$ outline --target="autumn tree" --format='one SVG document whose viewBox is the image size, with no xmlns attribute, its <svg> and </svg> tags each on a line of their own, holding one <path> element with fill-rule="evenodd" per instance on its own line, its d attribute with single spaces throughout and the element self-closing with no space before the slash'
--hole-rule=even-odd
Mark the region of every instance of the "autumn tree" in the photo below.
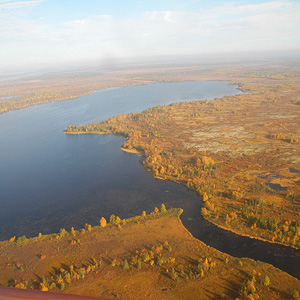
<svg viewBox="0 0 300 300">
<path fill-rule="evenodd" d="M 167 211 L 165 206 L 163 202 L 161 205 L 161 209 L 160 210 L 162 213 L 166 213 Z"/>
<path fill-rule="evenodd" d="M 110 217 L 110 224 L 115 225 L 116 223 L 116 218 L 114 214 L 113 213 Z"/>
<path fill-rule="evenodd" d="M 75 232 L 74 227 L 71 227 L 71 233 L 74 237 L 75 236 Z"/>
<path fill-rule="evenodd" d="M 265 286 L 269 286 L 270 284 L 270 280 L 268 276 L 265 276 L 263 283 Z"/>
<path fill-rule="evenodd" d="M 91 225 L 86 223 L 85 225 L 85 229 L 90 232 L 92 228 Z"/>
<path fill-rule="evenodd" d="M 14 242 L 16 238 L 16 236 L 14 236 L 8 241 L 10 242 Z"/>
<path fill-rule="evenodd" d="M 121 220 L 119 216 L 116 216 L 115 220 L 115 224 L 118 225 L 121 223 Z"/>
<path fill-rule="evenodd" d="M 203 200 L 205 203 L 208 199 L 209 198 L 206 192 L 204 192 L 203 196 Z"/>
<path fill-rule="evenodd" d="M 107 223 L 106 219 L 103 217 L 100 219 L 100 227 L 106 227 Z"/>
<path fill-rule="evenodd" d="M 63 228 L 60 229 L 59 237 L 61 238 L 67 235 L 67 231 Z"/>
</svg>

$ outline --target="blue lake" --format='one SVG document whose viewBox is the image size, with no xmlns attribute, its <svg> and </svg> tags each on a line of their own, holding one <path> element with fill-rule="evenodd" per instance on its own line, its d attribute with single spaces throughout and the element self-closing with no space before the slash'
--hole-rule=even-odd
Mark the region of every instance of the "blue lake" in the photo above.
<svg viewBox="0 0 300 300">
<path fill-rule="evenodd" d="M 159 185 L 138 163 L 139 157 L 120 151 L 120 146 L 124 141 L 121 137 L 96 135 L 86 136 L 69 136 L 62 132 L 70 124 L 98 122 L 118 114 L 141 111 L 150 107 L 174 102 L 204 99 L 213 99 L 220 96 L 239 93 L 235 86 L 222 82 L 207 81 L 209 82 L 183 82 L 165 83 L 108 89 L 94 92 L 88 95 L 71 100 L 29 107 L 21 110 L 8 112 L 0 116 L 0 189 L 1 193 L 0 204 L 0 239 L 7 239 L 14 235 L 19 236 L 25 234 L 28 238 L 41 232 L 45 234 L 59 231 L 60 228 L 81 227 L 86 223 L 96 224 L 101 216 L 107 217 L 113 213 L 126 217 L 140 213 L 142 209 L 150 210 L 158 202 L 164 200 L 164 186 L 158 193 L 162 195 L 154 201 L 154 194 L 148 190 L 157 190 Z M 177 192 L 169 191 L 173 198 Z"/>
<path fill-rule="evenodd" d="M 201 203 L 196 194 L 177 184 L 167 181 L 156 180 L 140 164 L 140 159 L 137 155 L 121 152 L 120 147 L 125 139 L 110 135 L 68 135 L 62 132 L 70 124 L 86 124 L 98 122 L 118 114 L 142 111 L 150 107 L 178 102 L 196 100 L 212 100 L 216 97 L 241 93 L 234 86 L 220 81 L 209 81 L 205 82 L 184 82 L 162 83 L 109 89 L 95 92 L 77 99 L 34 106 L 0 115 L 0 240 L 7 239 L 13 236 L 35 236 L 40 232 L 44 234 L 58 232 L 62 227 L 69 231 L 72 225 L 75 229 L 84 227 L 85 222 L 96 226 L 102 216 L 108 218 L 112 214 L 125 218 L 139 214 L 145 209 L 148 213 L 163 202 L 168 207 L 181 207 L 185 210 L 181 220 L 193 235 L 211 246 L 236 256 L 246 256 L 269 262 L 297 276 L 300 264 L 299 252 L 290 248 L 258 241 L 238 236 L 218 228 L 202 219 L 200 213 Z M 190 222 L 187 217 L 193 217 Z"/>
</svg>

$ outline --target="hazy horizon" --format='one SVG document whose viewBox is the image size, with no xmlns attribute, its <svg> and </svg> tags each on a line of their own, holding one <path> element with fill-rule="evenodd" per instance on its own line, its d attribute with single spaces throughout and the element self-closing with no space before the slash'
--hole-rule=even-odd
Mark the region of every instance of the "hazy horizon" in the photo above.
<svg viewBox="0 0 300 300">
<path fill-rule="evenodd" d="M 131 63 L 151 62 L 158 63 L 166 61 L 179 62 L 195 58 L 198 64 L 206 60 L 208 64 L 216 60 L 232 61 L 243 60 L 269 60 L 273 58 L 282 59 L 299 59 L 300 45 L 300 2 L 295 0 L 271 1 L 215 1 L 211 2 L 191 0 L 187 1 L 169 0 L 147 2 L 142 0 L 119 1 L 121 0 L 103 1 L 89 0 L 85 1 L 33 0 L 0 0 L 0 37 L 1 41 L 0 56 L 0 75 L 10 72 L 42 72 L 94 66 L 115 66 Z"/>
</svg>

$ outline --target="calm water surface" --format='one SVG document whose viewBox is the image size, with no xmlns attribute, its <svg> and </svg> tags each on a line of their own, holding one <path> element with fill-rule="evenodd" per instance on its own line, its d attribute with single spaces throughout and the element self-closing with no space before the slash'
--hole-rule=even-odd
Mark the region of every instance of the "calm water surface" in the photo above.
<svg viewBox="0 0 300 300">
<path fill-rule="evenodd" d="M 70 124 L 87 124 L 100 121 L 121 113 L 138 112 L 150 107 L 173 102 L 202 99 L 212 99 L 219 96 L 238 93 L 235 86 L 222 82 L 203 82 L 158 83 L 149 85 L 108 89 L 72 100 L 29 107 L 21 110 L 8 112 L 0 116 L 0 239 L 7 239 L 14 235 L 19 236 L 25 234 L 28 238 L 41 232 L 45 234 L 59 231 L 59 228 L 82 227 L 86 222 L 96 224 L 101 216 L 107 217 L 114 212 L 124 218 L 132 215 L 139 214 L 141 209 L 149 210 L 165 199 L 169 187 L 163 183 L 159 183 L 138 164 L 139 157 L 120 151 L 120 146 L 124 141 L 121 137 L 92 135 L 69 136 L 62 132 Z M 177 188 L 184 194 L 189 192 L 179 186 L 168 193 L 179 200 Z"/>
<path fill-rule="evenodd" d="M 225 95 L 241 93 L 235 87 L 224 82 L 203 82 L 157 83 L 156 84 L 109 89 L 95 92 L 89 95 L 68 101 L 58 102 L 30 107 L 17 111 L 8 112 L 0 116 L 0 239 L 7 239 L 15 235 L 36 236 L 40 231 L 44 234 L 58 232 L 60 228 L 82 228 L 85 223 L 97 225 L 101 216 L 108 218 L 112 213 L 124 218 L 140 214 L 142 210 L 151 211 L 163 202 L 168 207 L 181 207 L 185 210 L 182 219 L 184 224 L 195 237 L 216 248 L 236 256 L 246 256 L 269 262 L 297 276 L 300 265 L 299 252 L 288 248 L 240 237 L 220 229 L 202 219 L 200 215 L 201 204 L 196 195 L 180 185 L 167 181 L 160 181 L 153 178 L 139 163 L 140 158 L 135 155 L 122 152 L 119 146 L 124 142 L 124 138 L 108 135 L 67 135 L 63 133 L 64 128 L 71 124 L 87 124 L 100 121 L 121 113 L 138 112 L 150 107 L 175 102 L 205 99 L 209 100 Z M 188 217 L 193 217 L 193 221 L 188 221 Z"/>
</svg>

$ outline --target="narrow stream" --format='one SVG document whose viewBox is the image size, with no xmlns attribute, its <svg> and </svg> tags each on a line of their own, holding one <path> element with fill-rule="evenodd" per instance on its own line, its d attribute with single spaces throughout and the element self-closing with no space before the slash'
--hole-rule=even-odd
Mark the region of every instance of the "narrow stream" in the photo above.
<svg viewBox="0 0 300 300">
<path fill-rule="evenodd" d="M 192 200 L 190 201 L 184 201 L 181 206 L 184 210 L 181 219 L 183 224 L 192 234 L 196 238 L 204 242 L 204 243 L 221 251 L 236 257 L 246 257 L 269 263 L 278 268 L 285 271 L 300 280 L 300 251 L 293 248 L 277 244 L 267 242 L 238 235 L 229 231 L 220 228 L 204 219 L 200 213 L 202 204 L 200 200 L 196 201 Z"/>
</svg>

